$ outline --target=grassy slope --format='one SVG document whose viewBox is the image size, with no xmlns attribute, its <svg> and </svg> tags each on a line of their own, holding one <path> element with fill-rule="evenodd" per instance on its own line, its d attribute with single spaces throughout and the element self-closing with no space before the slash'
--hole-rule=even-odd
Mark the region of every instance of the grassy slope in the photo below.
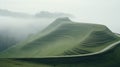
<svg viewBox="0 0 120 67">
<path fill-rule="evenodd" d="M 110 44 L 111 43 L 117 40 L 117 36 L 114 35 L 108 28 L 103 25 L 92 24 L 82 23 L 75 23 L 71 21 L 68 19 L 58 19 L 50 25 L 44 30 L 40 33 L 33 37 L 27 40 L 22 43 L 15 46 L 11 47 L 7 50 L 0 54 L 0 57 L 14 57 L 12 58 L 18 57 L 18 58 L 22 57 L 26 57 L 26 58 L 30 57 L 35 58 L 35 57 L 52 56 L 69 55 L 76 55 L 88 53 L 95 52 L 100 50 L 104 48 Z"/>
<path fill-rule="evenodd" d="M 10 59 L 5 60 L 7 59 L 0 59 L 0 66 L 3 67 L 120 67 L 120 59 L 119 61 L 120 57 L 120 46 L 117 47 L 113 50 L 105 54 L 98 56 L 92 57 L 91 60 L 87 60 L 73 63 L 68 62 L 66 63 L 56 63 L 58 62 L 54 63 L 47 63 L 35 62 L 31 62 L 23 61 L 25 62 L 21 61 L 23 62 L 19 61 L 15 61 Z"/>
<path fill-rule="evenodd" d="M 9 59 L 0 59 L 0 67 L 52 67 L 50 65 L 44 64 L 31 63 L 27 62 L 22 62 Z"/>
</svg>

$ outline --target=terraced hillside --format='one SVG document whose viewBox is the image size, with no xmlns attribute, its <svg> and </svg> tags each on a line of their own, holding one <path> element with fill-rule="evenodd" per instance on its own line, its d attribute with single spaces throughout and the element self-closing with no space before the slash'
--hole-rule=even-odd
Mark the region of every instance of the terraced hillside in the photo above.
<svg viewBox="0 0 120 67">
<path fill-rule="evenodd" d="M 70 20 L 67 18 L 60 18 L 58 19 L 57 19 L 45 29 L 41 32 L 30 38 L 21 43 L 11 47 L 4 51 L 0 53 L 0 57 L 3 58 L 38 58 L 47 57 L 58 56 L 56 57 L 64 56 L 81 55 L 97 52 L 105 48 L 111 44 L 117 41 L 118 41 L 119 37 L 117 36 L 109 30 L 106 26 L 97 24 L 81 23 L 74 22 Z"/>
</svg>

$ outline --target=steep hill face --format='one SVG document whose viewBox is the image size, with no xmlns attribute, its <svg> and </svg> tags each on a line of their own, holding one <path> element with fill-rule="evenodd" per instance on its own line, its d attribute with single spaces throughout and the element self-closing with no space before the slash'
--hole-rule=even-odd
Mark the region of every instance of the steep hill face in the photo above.
<svg viewBox="0 0 120 67">
<path fill-rule="evenodd" d="M 67 18 L 60 18 L 56 20 L 41 32 L 25 41 L 10 48 L 0 53 L 0 57 L 3 58 L 1 57 L 18 58 L 28 58 L 30 57 L 35 58 L 53 56 L 58 56 L 75 55 L 79 55 L 91 53 L 97 52 L 105 48 L 111 44 L 117 41 L 118 39 L 118 37 L 113 33 L 105 26 L 103 25 L 95 24 L 81 23 L 73 22 Z"/>
</svg>

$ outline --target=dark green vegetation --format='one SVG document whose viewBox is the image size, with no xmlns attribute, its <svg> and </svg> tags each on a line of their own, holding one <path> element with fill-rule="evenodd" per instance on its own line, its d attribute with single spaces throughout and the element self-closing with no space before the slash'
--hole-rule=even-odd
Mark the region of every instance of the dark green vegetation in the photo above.
<svg viewBox="0 0 120 67">
<path fill-rule="evenodd" d="M 0 53 L 0 58 L 1 58 L 0 62 L 0 66 L 5 67 L 114 67 L 120 67 L 120 52 L 119 54 L 120 48 L 119 44 L 120 37 L 119 39 L 118 34 L 112 33 L 106 26 L 97 24 L 81 23 L 73 22 L 67 18 L 60 18 L 56 20 L 41 32 L 35 35 L 30 37 L 24 41 L 19 44 L 12 46 L 5 50 Z M 116 44 L 114 48 L 111 47 L 109 51 L 107 48 L 112 45 L 113 45 Z M 3 58 L 10 58 L 8 59 L 1 59 Z M 100 51 L 105 50 L 102 52 Z M 118 42 L 117 44 L 115 43 Z"/>
<path fill-rule="evenodd" d="M 9 59 L 0 59 L 0 67 L 50 67 L 50 66 L 46 64 L 47 65 L 43 64 L 39 64 L 35 63 L 25 62 L 22 61 L 22 62 Z"/>
</svg>

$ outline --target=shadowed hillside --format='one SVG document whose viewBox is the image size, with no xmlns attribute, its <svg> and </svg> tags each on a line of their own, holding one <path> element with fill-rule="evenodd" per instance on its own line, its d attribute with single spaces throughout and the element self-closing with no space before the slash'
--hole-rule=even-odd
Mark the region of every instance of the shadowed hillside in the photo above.
<svg viewBox="0 0 120 67">
<path fill-rule="evenodd" d="M 1 31 L 0 34 L 0 52 L 5 50 L 13 45 L 18 44 L 16 43 L 20 42 L 11 35 L 9 33 L 5 31 Z"/>
</svg>

